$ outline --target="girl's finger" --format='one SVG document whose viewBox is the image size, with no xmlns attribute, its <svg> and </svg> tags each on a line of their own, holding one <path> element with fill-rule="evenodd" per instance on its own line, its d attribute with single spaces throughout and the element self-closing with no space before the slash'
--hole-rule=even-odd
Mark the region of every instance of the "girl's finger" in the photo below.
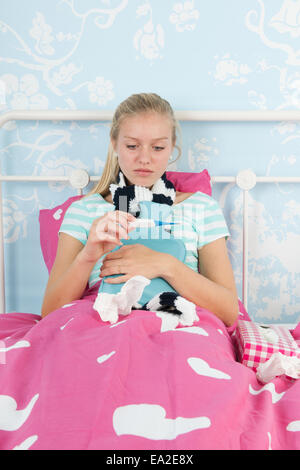
<svg viewBox="0 0 300 470">
<path fill-rule="evenodd" d="M 124 276 L 120 276 L 113 278 L 109 278 L 105 279 L 105 282 L 112 284 L 116 284 L 123 283 L 130 279 L 130 276 L 126 275 L 122 275 Z"/>
<path fill-rule="evenodd" d="M 129 224 L 134 220 L 136 220 L 136 218 L 130 214 L 119 211 L 114 211 L 116 212 L 107 213 L 106 217 L 99 219 L 99 220 L 96 226 L 96 234 L 99 240 L 104 240 L 105 235 L 103 234 L 107 233 L 111 236 L 120 239 L 127 239 L 129 238 L 128 234 L 132 229 Z"/>
<path fill-rule="evenodd" d="M 112 213 L 110 213 L 109 218 L 111 220 L 113 220 L 118 224 L 122 226 L 127 229 L 128 225 L 137 219 L 133 216 L 131 214 L 120 211 L 116 211 Z"/>
<path fill-rule="evenodd" d="M 119 216 L 124 217 L 129 220 L 131 220 L 131 221 L 136 219 L 135 216 L 134 216 L 128 212 L 126 212 L 117 210 L 111 213 L 118 215 L 116 216 Z"/>
<path fill-rule="evenodd" d="M 112 222 L 112 223 L 110 222 L 107 227 L 107 231 L 110 235 L 114 236 L 114 235 L 120 239 L 124 238 L 126 239 L 130 238 L 128 236 L 128 233 L 126 229 L 120 225 L 118 225 Z"/>
<path fill-rule="evenodd" d="M 111 236 L 106 232 L 102 232 L 98 234 L 97 234 L 99 241 L 103 242 L 107 242 L 112 243 L 118 245 L 122 245 L 122 243 L 117 237 Z"/>
<path fill-rule="evenodd" d="M 101 241 L 107 240 L 107 237 L 111 237 L 119 240 L 123 235 L 123 238 L 127 238 L 127 232 L 121 226 L 116 224 L 113 222 L 109 222 L 101 220 L 100 219 L 98 223 L 96 226 L 95 230 L 98 240 Z"/>
</svg>

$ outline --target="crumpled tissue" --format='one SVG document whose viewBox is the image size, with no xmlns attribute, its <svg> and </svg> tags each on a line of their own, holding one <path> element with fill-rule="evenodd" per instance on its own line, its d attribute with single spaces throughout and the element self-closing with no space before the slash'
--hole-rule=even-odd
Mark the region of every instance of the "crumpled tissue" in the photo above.
<svg viewBox="0 0 300 470">
<path fill-rule="evenodd" d="M 277 344 L 279 340 L 279 337 L 277 333 L 271 328 L 266 328 L 258 325 L 259 332 L 266 341 L 273 344 Z"/>
<path fill-rule="evenodd" d="M 266 362 L 260 364 L 257 369 L 256 374 L 257 378 L 263 383 L 267 383 L 274 379 L 274 378 L 278 376 L 285 375 L 291 378 L 298 379 L 300 378 L 300 358 L 296 356 L 286 356 L 279 352 L 275 352 Z"/>
<path fill-rule="evenodd" d="M 138 301 L 142 295 L 144 289 L 151 281 L 145 277 L 137 275 L 128 280 L 122 287 L 120 292 L 116 294 L 112 294 L 101 292 L 98 295 L 94 303 L 93 307 L 98 313 L 103 322 L 109 321 L 112 324 L 117 323 L 119 315 L 128 315 L 131 311 L 133 307 L 137 306 Z"/>
<path fill-rule="evenodd" d="M 250 321 L 238 320 L 236 329 L 233 336 L 234 344 L 236 348 L 237 357 L 239 361 L 256 372 L 256 369 L 262 364 L 269 360 L 275 353 L 279 352 L 286 356 L 296 357 L 300 356 L 300 350 L 289 329 L 283 325 L 278 325 L 260 326 L 254 322 Z"/>
</svg>

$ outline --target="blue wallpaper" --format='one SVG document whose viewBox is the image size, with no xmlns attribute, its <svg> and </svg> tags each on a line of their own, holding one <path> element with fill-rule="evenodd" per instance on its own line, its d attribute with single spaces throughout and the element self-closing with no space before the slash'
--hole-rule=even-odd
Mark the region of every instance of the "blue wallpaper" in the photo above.
<svg viewBox="0 0 300 470">
<path fill-rule="evenodd" d="M 273 110 L 300 109 L 300 0 L 215 0 L 205 1 L 95 0 L 54 0 L 50 1 L 26 0 L 11 0 L 0 5 L 0 111 L 4 112 L 13 109 L 113 109 L 132 92 L 153 91 L 168 99 L 176 110 L 211 110 L 218 109 Z M 296 322 L 300 316 L 300 210 L 299 185 L 259 184 L 250 192 L 249 313 L 256 320 L 266 322 Z M 207 168 L 212 175 L 236 175 L 240 170 L 250 168 L 259 176 L 292 176 L 300 174 L 300 157 L 299 152 L 300 124 L 296 122 L 272 123 L 182 123 L 183 157 L 170 169 L 195 172 Z M 100 174 L 105 160 L 109 129 L 107 123 L 83 122 L 9 122 L 0 133 L 1 172 L 11 174 L 46 175 L 50 174 L 67 175 L 75 168 L 86 168 L 93 174 Z M 37 184 L 3 184 L 6 274 L 8 311 L 39 313 L 47 277 L 39 246 L 38 210 L 42 208 L 53 207 L 74 193 L 63 183 Z M 214 185 L 213 193 L 223 208 L 231 234 L 228 246 L 240 295 L 241 290 L 242 242 L 241 220 L 242 196 L 240 190 L 230 184 Z"/>
</svg>

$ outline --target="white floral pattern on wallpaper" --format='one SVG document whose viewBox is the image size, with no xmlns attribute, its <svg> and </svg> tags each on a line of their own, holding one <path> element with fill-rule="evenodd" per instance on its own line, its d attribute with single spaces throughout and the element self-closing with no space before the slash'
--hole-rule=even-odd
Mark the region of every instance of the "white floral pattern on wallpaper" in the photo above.
<svg viewBox="0 0 300 470">
<path fill-rule="evenodd" d="M 216 60 L 218 60 L 216 66 L 216 70 L 214 74 L 215 80 L 223 82 L 227 86 L 231 86 L 237 84 L 244 84 L 248 82 L 248 76 L 251 72 L 251 68 L 246 64 L 240 64 L 235 60 L 230 57 L 230 54 L 226 54 L 219 59 L 217 55 Z"/>
<path fill-rule="evenodd" d="M 55 0 L 46 3 L 29 0 L 20 6 L 19 0 L 12 0 L 1 7 L 0 20 L 0 112 L 12 109 L 113 109 L 120 99 L 137 90 L 149 89 L 151 83 L 160 83 L 158 93 L 170 97 L 173 107 L 201 109 L 205 107 L 229 109 L 236 107 L 247 109 L 300 109 L 300 0 L 237 0 L 202 2 L 195 0 L 178 1 L 173 0 Z M 249 221 L 251 232 L 249 259 L 250 299 L 251 312 L 257 319 L 289 321 L 300 314 L 299 275 L 300 219 L 299 188 L 277 185 L 262 199 L 254 191 L 250 196 Z M 98 175 L 104 166 L 108 138 L 108 123 L 52 123 L 48 126 L 35 122 L 25 125 L 9 122 L 1 133 L 0 159 L 5 161 L 4 171 L 17 170 L 27 174 L 69 176 L 74 169 L 84 168 Z M 194 131 L 185 129 L 182 159 L 170 166 L 169 170 L 200 171 L 206 167 L 212 174 L 233 174 L 248 166 L 261 175 L 299 174 L 300 166 L 300 123 L 276 123 L 266 131 L 265 139 L 268 144 L 261 142 L 261 132 L 251 138 L 254 154 L 249 155 L 243 145 L 244 133 L 240 136 L 234 125 L 223 130 L 219 127 L 197 126 Z M 13 189 L 4 197 L 4 233 L 6 245 L 26 252 L 25 243 L 30 243 L 32 222 L 39 209 L 47 206 L 51 197 L 51 207 L 71 195 L 66 183 L 51 183 L 44 192 L 40 186 Z M 242 234 L 241 230 L 242 196 L 231 184 L 216 191 L 232 234 L 228 244 L 239 289 L 241 285 L 241 260 Z M 31 305 L 24 310 L 35 312 L 36 296 L 34 291 Z M 36 278 L 40 278 L 41 264 L 37 263 Z M 265 145 L 266 157 L 262 156 L 261 145 Z"/>
<path fill-rule="evenodd" d="M 138 59 L 141 57 L 151 62 L 155 60 L 163 58 L 163 50 L 165 46 L 165 31 L 163 25 L 160 23 L 155 24 L 153 21 L 153 8 L 150 1 L 148 1 L 139 6 L 136 11 L 136 17 L 139 18 L 145 17 L 146 20 L 142 27 L 138 29 L 134 36 L 133 41 L 134 46 L 138 53 L 136 57 Z M 179 3 L 175 3 L 169 16 L 169 22 L 174 25 L 177 32 L 193 31 L 196 28 L 199 17 L 199 11 L 195 8 L 194 1 L 187 1 Z"/>
<path fill-rule="evenodd" d="M 139 28 L 135 34 L 133 39 L 133 43 L 135 48 L 138 52 L 137 59 L 141 56 L 148 60 L 152 61 L 163 57 L 161 51 L 164 47 L 164 31 L 163 27 L 159 24 L 154 25 L 152 15 L 152 8 L 150 2 L 148 2 L 138 7 L 136 13 L 136 17 L 139 18 L 146 17 L 146 21 L 143 25 L 143 27 Z"/>
<path fill-rule="evenodd" d="M 262 0 L 258 0 L 259 5 L 259 9 L 249 11 L 249 12 L 246 18 L 246 24 L 249 30 L 259 35 L 262 42 L 266 47 L 280 51 L 282 51 L 286 56 L 286 63 L 289 65 L 300 66 L 300 48 L 295 48 L 289 39 L 298 37 L 300 33 L 300 4 L 299 0 L 284 0 L 279 11 L 269 20 L 268 24 L 266 24 L 266 18 L 268 2 Z M 268 26 L 276 30 L 281 36 L 281 37 L 275 40 L 271 38 L 271 34 L 268 33 Z M 288 33 L 288 38 L 283 37 Z"/>
<path fill-rule="evenodd" d="M 175 25 L 177 32 L 192 31 L 195 29 L 200 15 L 199 10 L 195 8 L 195 1 L 184 1 L 186 2 L 178 3 L 174 4 L 172 11 L 169 18 L 170 22 Z"/>
<path fill-rule="evenodd" d="M 85 88 L 88 90 L 88 95 L 90 103 L 96 104 L 97 106 L 102 107 L 106 105 L 110 101 L 114 98 L 114 86 L 112 80 L 107 80 L 103 77 L 97 76 L 94 81 L 87 81 L 72 89 L 73 92 L 78 92 L 80 89 Z"/>
<path fill-rule="evenodd" d="M 27 229 L 27 218 L 25 213 L 21 210 L 20 206 L 15 201 L 8 199 L 4 199 L 3 204 L 3 223 L 4 227 L 3 229 L 5 241 L 8 243 L 12 243 L 17 241 L 20 237 L 24 238 L 27 237 L 28 232 Z"/>
<path fill-rule="evenodd" d="M 118 5 L 114 8 L 91 8 L 83 13 L 76 10 L 76 6 L 73 0 L 64 0 L 64 3 L 69 7 L 72 14 L 80 23 L 80 27 L 77 34 L 64 33 L 60 31 L 55 32 L 55 28 L 49 23 L 45 15 L 39 11 L 34 13 L 31 27 L 28 35 L 25 39 L 13 28 L 0 19 L 0 30 L 4 36 L 11 36 L 3 40 L 15 40 L 18 45 L 18 49 L 24 53 L 26 59 L 15 57 L 4 58 L 1 60 L 7 63 L 12 62 L 26 69 L 34 70 L 37 73 L 42 74 L 46 86 L 50 92 L 58 96 L 63 96 L 62 85 L 71 83 L 74 75 L 80 73 L 80 68 L 75 63 L 70 61 L 71 57 L 75 56 L 78 48 L 86 32 L 88 19 L 92 16 L 95 26 L 99 29 L 111 28 L 117 16 L 127 6 L 128 0 L 120 1 Z M 68 45 L 68 50 L 63 56 L 56 52 L 57 46 L 63 42 L 71 42 Z M 107 98 L 100 103 L 105 105 L 111 98 L 112 94 L 108 92 Z M 91 82 L 96 82 L 103 78 L 95 76 Z M 33 41 L 33 47 L 29 46 Z"/>
<path fill-rule="evenodd" d="M 32 21 L 33 25 L 29 32 L 30 36 L 36 40 L 34 47 L 37 53 L 43 55 L 53 55 L 55 52 L 55 50 L 51 44 L 54 40 L 54 36 L 52 34 L 52 28 L 50 25 L 46 24 L 44 16 L 41 12 L 37 12 L 35 16 Z"/>
<path fill-rule="evenodd" d="M 299 278 L 299 264 L 291 247 L 299 244 L 300 238 L 299 234 L 293 233 L 290 221 L 295 220 L 300 221 L 299 204 L 292 200 L 285 204 L 282 223 L 278 225 L 261 200 L 256 200 L 249 194 L 249 227 L 250 233 L 255 233 L 255 237 L 251 237 L 249 241 L 249 282 L 252 301 L 256 306 L 256 312 L 257 318 L 263 318 L 267 321 L 273 322 L 279 320 L 289 322 L 290 318 L 298 314 L 300 307 L 300 298 L 298 294 Z M 242 195 L 235 198 L 233 209 L 230 214 L 229 221 L 229 227 L 232 235 L 230 245 L 236 255 L 242 248 L 242 234 L 238 227 L 236 221 L 241 219 L 243 204 Z M 235 272 L 236 279 L 241 279 L 242 275 L 241 267 L 237 266 Z M 280 307 L 280 318 L 278 314 L 278 303 Z"/>
<path fill-rule="evenodd" d="M 289 33 L 291 37 L 295 38 L 300 37 L 300 2 L 293 0 L 285 0 L 282 5 L 279 11 L 273 16 L 271 20 L 270 25 L 274 28 L 280 33 Z"/>
<path fill-rule="evenodd" d="M 0 80 L 5 84 L 7 106 L 12 109 L 48 109 L 48 99 L 46 95 L 39 92 L 40 85 L 36 76 L 32 74 L 27 74 L 23 75 L 19 78 L 18 76 L 11 74 L 5 74 L 0 76 Z"/>
</svg>

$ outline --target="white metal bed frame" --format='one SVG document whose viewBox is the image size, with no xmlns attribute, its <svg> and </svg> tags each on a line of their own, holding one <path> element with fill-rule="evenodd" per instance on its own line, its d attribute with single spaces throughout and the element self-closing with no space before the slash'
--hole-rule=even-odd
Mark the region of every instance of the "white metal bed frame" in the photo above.
<svg viewBox="0 0 300 470">
<path fill-rule="evenodd" d="M 242 300 L 246 310 L 248 302 L 248 193 L 258 183 L 300 183 L 300 177 L 259 177 L 250 170 L 242 170 L 235 176 L 212 176 L 212 183 L 235 183 L 243 192 L 243 237 Z M 244 122 L 269 122 L 292 121 L 300 121 L 300 111 L 234 111 L 176 111 L 176 116 L 179 121 Z M 4 258 L 3 217 L 2 210 L 2 182 L 38 182 L 42 181 L 69 182 L 80 194 L 89 181 L 97 181 L 100 176 L 89 176 L 85 170 L 76 170 L 70 177 L 54 176 L 14 176 L 0 174 L 0 289 L 0 313 L 5 313 L 5 291 Z M 39 120 L 72 121 L 112 121 L 113 111 L 77 110 L 15 110 L 0 114 L 0 129 L 7 121 L 18 120 Z"/>
</svg>

